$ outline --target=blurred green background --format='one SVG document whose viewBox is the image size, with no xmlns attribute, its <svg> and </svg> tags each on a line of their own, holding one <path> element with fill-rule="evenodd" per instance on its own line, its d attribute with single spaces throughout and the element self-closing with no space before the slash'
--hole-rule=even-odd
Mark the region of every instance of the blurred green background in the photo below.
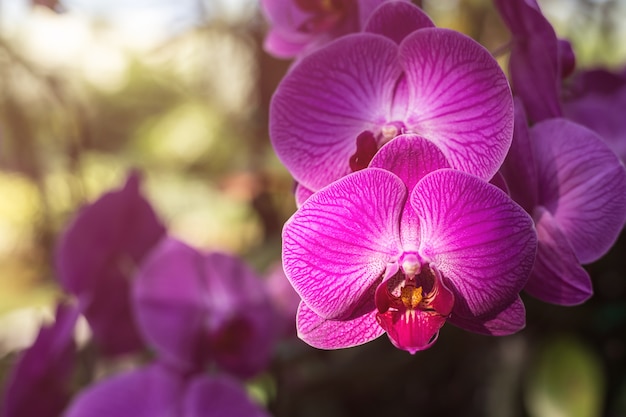
<svg viewBox="0 0 626 417">
<path fill-rule="evenodd" d="M 64 296 L 55 281 L 54 252 L 57 237 L 79 206 L 122 184 L 129 168 L 142 169 L 144 192 L 175 235 L 200 248 L 238 253 L 262 273 L 280 259 L 280 227 L 294 210 L 291 178 L 274 155 L 267 134 L 268 102 L 290 63 L 269 57 L 261 48 L 266 26 L 256 1 L 149 0 L 95 2 L 73 0 L 60 4 L 52 1 L 0 0 L 0 382 L 19 350 L 31 344 L 42 321 L 49 320 L 55 302 Z M 517 335 L 495 339 L 467 333 L 447 325 L 433 349 L 413 355 L 394 349 L 385 337 L 365 346 L 336 352 L 317 351 L 294 339 L 280 343 L 272 368 L 250 384 L 250 390 L 277 416 L 494 416 L 567 417 L 626 416 L 626 265 L 624 236 L 604 259 L 590 266 L 596 293 L 585 305 L 567 308 L 547 305 L 526 297 L 528 327 Z M 572 40 L 580 68 L 626 65 L 626 0 L 545 0 L 539 2 L 559 35 Z M 421 4 L 439 26 L 452 28 L 470 35 L 496 54 L 505 68 L 508 35 L 489 0 L 429 0 Z M 109 362 L 102 367 L 114 369 L 121 365 Z"/>
</svg>

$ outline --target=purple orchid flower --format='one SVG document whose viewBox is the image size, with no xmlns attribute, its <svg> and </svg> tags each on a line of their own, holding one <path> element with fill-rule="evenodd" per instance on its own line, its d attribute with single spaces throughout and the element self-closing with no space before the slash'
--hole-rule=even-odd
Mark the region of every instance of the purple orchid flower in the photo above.
<svg viewBox="0 0 626 417">
<path fill-rule="evenodd" d="M 618 158 L 595 133 L 566 119 L 556 118 L 538 123 L 528 130 L 522 104 L 516 101 L 516 125 L 513 144 L 502 169 L 512 196 L 534 219 L 538 236 L 538 250 L 534 268 L 529 279 L 526 291 L 535 297 L 547 302 L 563 305 L 580 304 L 592 295 L 591 277 L 580 265 L 595 261 L 605 254 L 613 244 L 626 220 L 626 173 Z"/>
<path fill-rule="evenodd" d="M 58 305 L 56 313 L 56 319 L 53 325 L 41 329 L 33 345 L 25 351 L 15 365 L 7 382 L 2 408 L 2 416 L 9 417 L 57 417 L 66 406 L 70 399 L 71 391 L 70 381 L 74 366 L 76 348 L 73 336 L 74 327 L 79 314 L 78 308 L 67 305 Z"/>
<path fill-rule="evenodd" d="M 550 118 L 563 116 L 560 104 L 561 88 L 561 80 L 573 72 L 575 65 L 575 56 L 571 46 L 568 41 L 558 39 L 552 26 L 542 13 L 536 0 L 494 0 L 495 5 L 512 35 L 511 52 L 509 62 L 509 72 L 514 93 L 521 98 L 528 112 L 529 118 L 535 122 Z"/>
<path fill-rule="evenodd" d="M 56 256 L 59 279 L 64 289 L 78 298 L 81 310 L 89 323 L 95 340 L 104 354 L 111 355 L 131 352 L 143 348 L 143 341 L 136 327 L 131 305 L 130 282 L 135 270 L 146 255 L 165 233 L 165 229 L 149 204 L 139 192 L 139 176 L 134 172 L 129 177 L 123 189 L 107 193 L 92 204 L 83 208 L 68 228 L 60 240 Z"/>
<path fill-rule="evenodd" d="M 279 332 L 280 336 L 287 337 L 292 337 L 296 335 L 295 318 L 301 300 L 290 284 L 285 275 L 282 265 L 279 263 L 271 267 L 264 282 L 266 286 L 268 294 L 277 316 L 277 322 L 281 328 Z"/>
<path fill-rule="evenodd" d="M 222 368 L 243 377 L 248 377 L 264 369 L 268 364 L 274 339 L 274 314 L 262 281 L 240 260 L 232 256 L 217 253 L 203 254 L 179 241 L 169 238 L 163 240 L 145 261 L 136 277 L 133 290 L 137 319 L 145 338 L 154 348 L 164 361 L 184 371 L 200 369 L 209 362 L 217 363 Z"/>
<path fill-rule="evenodd" d="M 536 237 L 531 218 L 500 189 L 470 174 L 449 168 L 451 164 L 434 144 L 416 135 L 401 135 L 381 148 L 368 168 L 349 175 L 327 186 L 310 197 L 285 225 L 283 236 L 283 263 L 286 275 L 302 299 L 297 318 L 298 336 L 313 346 L 326 349 L 344 348 L 368 342 L 386 332 L 394 345 L 411 353 L 428 348 L 435 342 L 440 328 L 448 321 L 467 330 L 485 334 L 500 335 L 509 334 L 524 328 L 525 310 L 518 294 L 525 285 L 535 257 Z"/>
<path fill-rule="evenodd" d="M 375 8 L 387 0 L 261 0 L 261 7 L 271 27 L 264 42 L 264 47 L 267 52 L 279 58 L 291 58 L 309 53 L 338 37 L 354 32 L 360 31 Z"/>
<path fill-rule="evenodd" d="M 622 161 L 626 161 L 626 117 L 624 117 L 624 109 L 626 109 L 626 68 L 619 72 L 613 72 L 603 69 L 594 69 L 576 74 L 573 78 L 568 94 L 563 99 L 562 105 L 565 117 L 585 126 L 599 134 Z"/>
<path fill-rule="evenodd" d="M 380 6 L 371 18 L 365 33 L 348 35 L 303 58 L 281 82 L 272 100 L 270 112 L 270 136 L 278 156 L 304 190 L 299 192 L 305 196 L 352 172 L 366 167 L 379 148 L 400 133 L 415 133 L 429 139 L 439 147 L 453 168 L 459 169 L 485 179 L 491 178 L 502 163 L 510 145 L 513 127 L 513 104 L 506 77 L 488 51 L 470 38 L 451 30 L 435 28 L 430 20 L 419 8 L 409 3 L 390 2 Z"/>
<path fill-rule="evenodd" d="M 217 417 L 225 416 L 234 417 L 267 417 L 268 415 L 262 408 L 251 401 L 242 386 L 235 380 L 224 375 L 211 376 L 198 374 L 186 376 L 170 369 L 158 362 L 144 368 L 117 375 L 93 385 L 80 393 L 65 413 L 65 417 Z"/>
</svg>

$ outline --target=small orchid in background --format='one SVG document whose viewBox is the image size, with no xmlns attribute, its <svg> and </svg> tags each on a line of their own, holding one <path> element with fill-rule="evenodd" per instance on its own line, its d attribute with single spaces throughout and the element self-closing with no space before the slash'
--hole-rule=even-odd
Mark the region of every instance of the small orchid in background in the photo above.
<svg viewBox="0 0 626 417">
<path fill-rule="evenodd" d="M 2 417 L 58 417 L 69 402 L 72 392 L 71 377 L 74 370 L 76 357 L 76 345 L 74 341 L 74 328 L 80 312 L 76 306 L 62 304 L 57 307 L 55 322 L 49 326 L 42 327 L 36 339 L 31 347 L 24 351 L 14 366 L 7 382 L 3 396 Z"/>
<path fill-rule="evenodd" d="M 347 34 L 360 31 L 375 8 L 387 0 L 261 0 L 261 6 L 271 28 L 265 38 L 264 47 L 267 52 L 279 58 L 289 58 L 300 57 L 321 47 L 330 41 Z"/>
<path fill-rule="evenodd" d="M 352 172 L 366 167 L 378 149 L 400 133 L 415 133 L 427 138 L 439 147 L 452 167 L 489 179 L 496 173 L 510 145 L 513 127 L 513 104 L 506 77 L 488 51 L 467 36 L 450 30 L 435 28 L 429 18 L 417 7 L 409 3 L 389 2 L 380 6 L 371 18 L 364 33 L 348 35 L 303 58 L 282 81 L 273 96 L 270 112 L 270 136 L 277 155 L 304 190 L 296 193 L 303 197 Z"/>
<path fill-rule="evenodd" d="M 243 417 L 268 417 L 267 413 L 249 399 L 245 391 L 238 382 L 224 375 L 185 375 L 171 369 L 161 363 L 154 363 L 143 368 L 117 375 L 92 386 L 80 393 L 64 415 L 66 417 L 218 417 L 226 416 Z"/>
<path fill-rule="evenodd" d="M 283 261 L 286 274 L 302 299 L 297 319 L 299 337 L 313 346 L 329 349 L 349 347 L 368 342 L 386 332 L 395 346 L 413 353 L 428 348 L 435 342 L 440 328 L 447 321 L 474 332 L 498 335 L 510 334 L 524 328 L 525 312 L 518 294 L 525 285 L 535 257 L 536 237 L 531 218 L 501 190 L 473 175 L 452 169 L 444 154 L 428 140 L 415 135 L 401 135 L 380 149 L 368 168 L 342 178 L 312 195 L 284 226 Z"/>
<path fill-rule="evenodd" d="M 573 76 L 564 94 L 562 105 L 564 116 L 598 133 L 607 144 L 618 156 L 622 161 L 626 161 L 626 118 L 624 114 L 626 107 L 626 67 L 620 71 L 614 72 L 603 69 L 595 69 L 578 73 Z"/>
<path fill-rule="evenodd" d="M 140 263 L 147 254 L 165 234 L 165 228 L 146 199 L 139 192 L 139 174 L 134 173 L 129 176 L 123 189 L 105 194 L 95 202 L 83 208 L 69 226 L 61 238 L 57 250 L 56 259 L 59 281 L 64 289 L 77 297 L 81 311 L 85 316 L 92 330 L 95 341 L 104 354 L 113 355 L 137 351 L 143 348 L 144 344 L 136 326 L 132 309 L 130 291 L 131 279 Z"/>
<path fill-rule="evenodd" d="M 138 323 L 146 339 L 164 362 L 185 372 L 201 370 L 209 364 L 216 364 L 222 369 L 242 377 L 249 377 L 267 368 L 276 334 L 274 320 L 275 316 L 263 283 L 258 276 L 240 260 L 232 256 L 218 253 L 203 254 L 181 242 L 167 237 L 155 248 L 137 273 L 133 291 L 134 304 Z"/>
<path fill-rule="evenodd" d="M 626 171 L 616 156 L 594 132 L 568 120 L 560 118 L 545 120 L 528 129 L 522 104 L 518 101 L 516 107 L 516 125 L 513 144 L 502 169 L 512 196 L 534 219 L 538 235 L 538 250 L 534 268 L 526 288 L 527 292 L 543 301 L 565 305 L 578 304 L 588 299 L 593 292 L 589 275 L 580 265 L 595 261 L 605 254 L 615 242 L 626 220 Z"/>
</svg>

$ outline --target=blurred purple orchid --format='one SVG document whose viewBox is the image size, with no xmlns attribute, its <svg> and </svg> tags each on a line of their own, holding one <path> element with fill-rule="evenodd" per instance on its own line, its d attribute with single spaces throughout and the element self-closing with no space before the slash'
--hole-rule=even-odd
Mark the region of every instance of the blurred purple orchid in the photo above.
<svg viewBox="0 0 626 417">
<path fill-rule="evenodd" d="M 626 109 L 626 68 L 618 72 L 613 72 L 603 69 L 596 69 L 577 73 L 573 78 L 568 89 L 564 95 L 562 105 L 565 117 L 585 126 L 599 134 L 622 161 L 626 161 L 626 117 L 624 117 L 624 109 Z"/>
<path fill-rule="evenodd" d="M 472 39 L 451 30 L 435 28 L 429 18 L 417 7 L 409 3 L 390 2 L 381 5 L 370 19 L 365 33 L 348 35 L 303 58 L 281 82 L 272 100 L 270 112 L 270 135 L 276 153 L 304 190 L 297 191 L 302 199 L 335 180 L 367 166 L 373 156 L 381 146 L 401 133 L 415 133 L 429 139 L 439 147 L 452 167 L 489 180 L 498 170 L 509 148 L 513 129 L 513 104 L 506 77 L 488 51 Z"/>
<path fill-rule="evenodd" d="M 155 363 L 144 368 L 111 377 L 94 385 L 80 393 L 65 413 L 65 417 L 218 417 L 226 416 L 239 417 L 267 417 L 268 415 L 262 408 L 251 401 L 240 383 L 229 377 L 222 375 L 209 376 L 196 374 L 187 376 L 174 371 L 159 363 Z"/>
<path fill-rule="evenodd" d="M 302 299 L 297 317 L 298 333 L 303 340 L 316 347 L 330 349 L 349 347 L 368 342 L 386 332 L 394 345 L 411 353 L 428 348 L 435 342 L 439 330 L 446 321 L 473 332 L 497 335 L 509 334 L 524 328 L 525 310 L 518 294 L 525 285 L 533 263 L 536 247 L 536 237 L 531 218 L 501 190 L 470 174 L 449 168 L 451 164 L 434 144 L 416 135 L 401 135 L 381 148 L 368 168 L 349 175 L 327 186 L 310 197 L 285 225 L 283 236 L 283 264 L 287 276 Z"/>
<path fill-rule="evenodd" d="M 264 47 L 267 52 L 279 58 L 293 58 L 297 56 L 302 56 L 315 50 L 338 37 L 361 30 L 375 8 L 387 0 L 261 0 L 261 6 L 270 25 L 270 29 L 264 43 Z"/>
<path fill-rule="evenodd" d="M 169 238 L 163 240 L 144 262 L 136 277 L 133 293 L 137 320 L 146 339 L 154 348 L 163 361 L 185 372 L 201 369 L 209 362 L 215 363 L 222 368 L 239 376 L 248 377 L 264 369 L 268 365 L 275 336 L 274 314 L 262 281 L 240 260 L 231 256 L 217 253 L 203 254 L 175 239 Z"/>
<path fill-rule="evenodd" d="M 562 116 L 560 101 L 562 79 L 571 74 L 575 66 L 575 56 L 571 46 L 568 41 L 558 39 L 552 26 L 542 13 L 536 0 L 494 0 L 495 5 L 512 35 L 511 52 L 509 62 L 509 72 L 514 93 L 521 98 L 527 110 L 530 120 L 537 122 L 549 118 Z"/>
<path fill-rule="evenodd" d="M 71 398 L 71 388 L 70 384 L 76 353 L 76 348 L 74 340 L 74 329 L 79 313 L 78 307 L 67 305 L 58 305 L 55 322 L 50 326 L 42 328 L 32 346 L 25 351 L 15 364 L 7 382 L 2 405 L 2 416 L 9 417 L 58 417 Z"/>
<path fill-rule="evenodd" d="M 534 219 L 538 236 L 538 248 L 536 261 L 526 289 L 528 293 L 546 302 L 564 305 L 580 304 L 592 295 L 591 278 L 580 265 L 595 261 L 605 254 L 613 244 L 626 220 L 626 173 L 618 158 L 596 134 L 588 129 L 562 118 L 549 119 L 536 124 L 529 131 L 521 102 L 516 102 L 516 120 L 513 144 L 501 171 L 506 179 L 511 195 Z"/>
<path fill-rule="evenodd" d="M 285 337 L 292 337 L 296 334 L 295 319 L 299 304 L 301 300 L 287 279 L 281 264 L 279 263 L 270 268 L 269 272 L 265 281 L 267 292 L 271 301 L 277 316 L 277 321 L 282 328 L 278 335 Z"/>
<path fill-rule="evenodd" d="M 60 282 L 64 289 L 78 298 L 81 311 L 89 323 L 95 340 L 104 354 L 112 355 L 131 352 L 140 349 L 145 345 L 137 330 L 131 305 L 130 282 L 136 268 L 147 254 L 165 233 L 165 229 L 149 204 L 139 192 L 139 175 L 133 172 L 129 177 L 123 189 L 107 193 L 93 203 L 83 208 L 60 239 L 56 257 L 57 268 Z"/>
</svg>

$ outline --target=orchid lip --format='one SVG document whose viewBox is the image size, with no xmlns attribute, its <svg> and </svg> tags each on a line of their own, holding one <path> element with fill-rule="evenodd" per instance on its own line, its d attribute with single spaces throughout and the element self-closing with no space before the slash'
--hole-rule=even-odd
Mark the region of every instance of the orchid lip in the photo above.
<svg viewBox="0 0 626 417">
<path fill-rule="evenodd" d="M 434 265 L 422 263 L 416 254 L 410 253 L 403 255 L 401 259 L 401 268 L 397 269 L 397 273 L 386 279 L 376 288 L 375 303 L 378 310 L 376 317 L 378 323 L 387 333 L 393 344 L 397 347 L 408 351 L 412 354 L 418 351 L 429 348 L 436 340 L 440 329 L 450 315 L 454 304 L 454 294 L 445 286 L 441 275 Z"/>
</svg>

